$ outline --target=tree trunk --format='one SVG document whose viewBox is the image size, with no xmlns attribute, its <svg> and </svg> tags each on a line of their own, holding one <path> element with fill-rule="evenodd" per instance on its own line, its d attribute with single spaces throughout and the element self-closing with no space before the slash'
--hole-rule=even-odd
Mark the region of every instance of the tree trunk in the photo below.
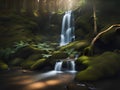
<svg viewBox="0 0 120 90">
<path fill-rule="evenodd" d="M 96 4 L 95 0 L 91 0 L 93 1 L 93 13 L 94 25 L 94 35 L 98 34 L 97 33 L 97 22 L 96 9 Z"/>
</svg>

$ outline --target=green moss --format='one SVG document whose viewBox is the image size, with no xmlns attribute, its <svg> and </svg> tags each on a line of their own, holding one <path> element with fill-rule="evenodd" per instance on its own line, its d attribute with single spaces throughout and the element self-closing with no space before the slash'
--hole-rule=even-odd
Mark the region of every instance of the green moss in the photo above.
<svg viewBox="0 0 120 90">
<path fill-rule="evenodd" d="M 68 57 L 68 54 L 64 52 L 60 51 L 56 51 L 52 54 L 51 58 L 54 59 L 63 59 Z"/>
<path fill-rule="evenodd" d="M 4 63 L 4 62 L 0 60 L 0 70 L 8 70 L 8 65 Z"/>
<path fill-rule="evenodd" d="M 89 42 L 84 40 L 80 40 L 82 41 L 76 41 L 62 47 L 61 48 L 60 50 L 62 51 L 68 49 L 74 48 L 76 50 L 81 50 L 87 46 L 88 46 Z"/>
<path fill-rule="evenodd" d="M 16 57 L 24 58 L 24 59 L 30 58 L 32 61 L 33 59 L 37 59 L 41 57 L 41 55 L 39 54 L 46 53 L 46 51 L 44 51 L 29 45 L 29 46 L 26 46 L 18 49 L 14 55 Z M 30 57 L 31 56 L 31 58 Z M 36 54 L 36 55 L 35 55 Z M 40 56 L 39 56 L 40 55 Z M 31 58 L 32 58 L 32 59 Z"/>
<path fill-rule="evenodd" d="M 89 58 L 88 56 L 82 56 L 78 58 L 77 61 L 78 62 L 79 62 L 85 65 L 89 65 L 89 61 L 90 63 Z"/>
<path fill-rule="evenodd" d="M 117 54 L 113 52 L 106 52 L 98 56 L 89 57 L 83 56 L 78 59 L 78 61 L 85 65 L 88 65 L 88 67 L 84 70 L 80 72 L 78 72 L 78 74 L 76 76 L 76 80 L 80 81 L 91 80 L 91 81 L 93 80 L 97 80 L 101 78 L 106 77 L 112 76 L 118 73 L 120 69 L 120 58 L 119 54 Z"/>
<path fill-rule="evenodd" d="M 37 67 L 42 67 L 44 64 L 46 60 L 47 59 L 40 59 L 36 61 L 31 67 L 32 70 L 39 68 Z"/>
<path fill-rule="evenodd" d="M 93 47 L 89 46 L 87 47 L 83 50 L 83 55 L 85 55 L 89 56 L 93 55 Z"/>
<path fill-rule="evenodd" d="M 30 67 L 36 62 L 32 60 L 27 60 L 23 62 L 22 61 L 21 65 L 23 68 L 30 69 Z"/>
<path fill-rule="evenodd" d="M 16 66 L 18 66 L 25 60 L 21 58 L 16 58 L 12 60 L 8 63 L 11 65 Z"/>
</svg>

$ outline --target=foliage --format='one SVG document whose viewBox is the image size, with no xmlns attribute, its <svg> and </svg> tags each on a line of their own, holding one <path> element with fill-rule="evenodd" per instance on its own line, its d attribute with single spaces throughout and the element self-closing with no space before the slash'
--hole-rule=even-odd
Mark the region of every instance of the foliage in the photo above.
<svg viewBox="0 0 120 90">
<path fill-rule="evenodd" d="M 0 58 L 1 58 L 7 62 L 9 62 L 7 60 L 11 57 L 9 56 L 15 52 L 12 48 L 6 48 L 4 49 L 0 49 Z"/>
<path fill-rule="evenodd" d="M 15 46 L 15 50 L 17 50 L 21 48 L 29 45 L 28 43 L 21 40 L 22 41 L 16 42 L 15 43 L 14 48 Z"/>
<path fill-rule="evenodd" d="M 53 55 L 49 54 L 42 54 L 43 58 L 48 58 Z"/>
<path fill-rule="evenodd" d="M 53 51 L 55 49 L 53 48 L 48 44 L 46 43 L 39 43 L 33 46 L 37 47 L 36 48 L 47 51 L 50 52 L 48 51 Z"/>
<path fill-rule="evenodd" d="M 70 49 L 66 49 L 64 52 L 68 54 L 69 57 L 75 57 L 78 53 L 78 51 L 77 51 L 72 48 Z"/>
</svg>

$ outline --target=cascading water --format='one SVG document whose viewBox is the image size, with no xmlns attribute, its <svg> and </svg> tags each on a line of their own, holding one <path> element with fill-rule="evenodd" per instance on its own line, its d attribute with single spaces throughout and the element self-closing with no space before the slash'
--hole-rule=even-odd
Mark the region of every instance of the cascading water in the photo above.
<svg viewBox="0 0 120 90">
<path fill-rule="evenodd" d="M 75 29 L 74 24 L 74 17 L 72 11 L 66 11 L 64 17 L 63 15 L 62 25 L 61 38 L 60 42 L 60 46 L 63 46 L 75 40 L 74 29 Z"/>
<path fill-rule="evenodd" d="M 56 62 L 55 67 L 55 71 L 61 71 L 62 69 L 62 63 L 64 62 L 60 61 L 58 62 Z"/>
<path fill-rule="evenodd" d="M 68 59 L 67 61 L 63 61 L 62 60 L 58 62 L 56 62 L 54 69 L 55 71 L 75 71 L 75 61 L 69 61 Z M 65 68 L 63 66 L 64 63 L 67 63 L 65 64 L 66 66 Z M 65 62 L 63 63 L 63 62 Z"/>
<path fill-rule="evenodd" d="M 75 62 L 73 61 L 69 62 L 71 63 L 71 70 L 74 71 L 75 71 Z"/>
</svg>

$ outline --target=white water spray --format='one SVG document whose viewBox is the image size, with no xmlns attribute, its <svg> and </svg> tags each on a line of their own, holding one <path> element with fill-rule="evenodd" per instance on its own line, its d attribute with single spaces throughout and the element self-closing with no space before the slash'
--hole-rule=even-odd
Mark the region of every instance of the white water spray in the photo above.
<svg viewBox="0 0 120 90">
<path fill-rule="evenodd" d="M 62 69 L 62 63 L 64 62 L 60 61 L 58 62 L 56 62 L 55 67 L 55 69 L 53 70 L 57 71 L 61 71 Z"/>
<path fill-rule="evenodd" d="M 75 71 L 75 61 L 73 60 L 74 61 L 70 61 L 68 60 L 64 61 L 60 60 L 62 61 L 56 62 L 54 69 L 56 71 L 71 71 L 69 72 L 74 71 Z M 63 65 L 65 62 L 66 63 L 66 67 L 64 69 Z M 64 63 L 63 63 L 63 62 L 64 62 Z"/>
</svg>

